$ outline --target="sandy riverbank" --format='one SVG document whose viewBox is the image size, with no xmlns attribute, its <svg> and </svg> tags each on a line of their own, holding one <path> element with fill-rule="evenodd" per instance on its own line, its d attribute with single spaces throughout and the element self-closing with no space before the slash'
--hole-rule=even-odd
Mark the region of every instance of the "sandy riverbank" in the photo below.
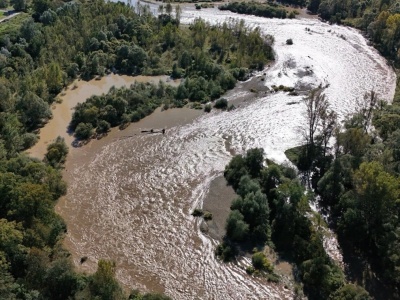
<svg viewBox="0 0 400 300">
<path fill-rule="evenodd" d="M 180 83 L 170 80 L 168 76 L 131 76 L 110 74 L 99 79 L 93 79 L 89 81 L 77 80 L 70 85 L 58 96 L 62 102 L 59 104 L 53 104 L 52 109 L 53 117 L 44 127 L 40 129 L 39 142 L 26 152 L 31 156 L 42 159 L 46 153 L 48 144 L 55 140 L 59 136 L 63 137 L 69 147 L 75 139 L 68 131 L 68 126 L 72 117 L 74 107 L 79 103 L 81 103 L 91 96 L 107 93 L 112 86 L 119 88 L 123 86 L 129 86 L 135 82 L 148 82 L 157 83 L 161 80 L 176 85 Z"/>
<path fill-rule="evenodd" d="M 225 226 L 227 217 L 228 218 L 230 211 L 230 207 L 233 201 L 237 196 L 232 187 L 227 185 L 225 178 L 221 175 L 213 180 L 210 185 L 209 190 L 203 201 L 203 210 L 208 211 L 212 213 L 212 220 L 206 222 L 204 221 L 202 222 L 201 227 L 202 232 L 212 238 L 221 242 L 226 233 Z"/>
</svg>

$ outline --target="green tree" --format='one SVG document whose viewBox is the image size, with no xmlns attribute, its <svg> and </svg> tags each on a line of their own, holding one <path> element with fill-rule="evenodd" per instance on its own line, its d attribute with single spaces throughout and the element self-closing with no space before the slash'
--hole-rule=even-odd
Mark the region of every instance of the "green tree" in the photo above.
<svg viewBox="0 0 400 300">
<path fill-rule="evenodd" d="M 260 176 L 260 172 L 263 167 L 264 157 L 263 159 L 264 154 L 264 150 L 261 148 L 255 148 L 248 150 L 245 157 L 245 163 L 247 167 L 249 173 L 253 178 L 257 178 Z"/>
<path fill-rule="evenodd" d="M 53 167 L 59 167 L 64 163 L 69 150 L 68 151 L 68 147 L 65 142 L 64 138 L 58 136 L 54 142 L 48 145 L 47 149 L 47 153 L 45 154 L 45 158 L 44 160 Z"/>
<path fill-rule="evenodd" d="M 382 241 L 387 231 L 387 226 L 396 222 L 393 212 L 397 210 L 397 200 L 399 196 L 399 183 L 398 179 L 387 173 L 379 163 L 375 162 L 369 163 L 362 163 L 354 175 L 354 189 L 352 195 L 347 200 L 343 200 L 342 204 L 346 207 L 343 217 L 340 223 L 343 231 L 351 235 L 353 241 L 357 241 L 359 246 L 376 248 Z"/>
<path fill-rule="evenodd" d="M 3 143 L 2 144 L 4 148 L 7 152 L 7 157 L 12 157 L 16 155 L 23 147 L 22 130 L 22 125 L 15 114 L 0 113 L 0 128 L 1 138 Z"/>
<path fill-rule="evenodd" d="M 21 119 L 22 123 L 26 125 L 28 128 L 32 129 L 36 128 L 49 119 L 52 115 L 51 111 L 48 104 L 42 99 L 33 93 L 29 92 L 21 98 L 17 105 L 18 110 L 21 112 Z"/>
<path fill-rule="evenodd" d="M 79 123 L 75 131 L 75 137 L 82 140 L 89 139 L 93 134 L 93 127 L 91 123 Z"/>
<path fill-rule="evenodd" d="M 22 11 L 26 10 L 27 6 L 27 4 L 26 0 L 10 0 L 10 4 L 12 5 L 14 9 L 18 11 Z"/>
<path fill-rule="evenodd" d="M 345 284 L 339 289 L 334 292 L 329 298 L 329 300 L 370 300 L 372 299 L 367 291 L 361 287 L 357 285 L 353 284 Z"/>
<path fill-rule="evenodd" d="M 242 241 L 246 239 L 249 232 L 249 225 L 244 222 L 244 217 L 238 210 L 234 210 L 232 211 L 231 211 L 227 220 L 226 227 L 227 236 L 233 241 Z"/>
<path fill-rule="evenodd" d="M 121 289 L 118 283 L 115 278 L 116 266 L 114 262 L 103 260 L 99 260 L 98 265 L 98 269 L 93 275 L 89 284 L 91 293 L 96 296 L 103 300 L 108 300 L 121 299 L 123 294 Z"/>
</svg>

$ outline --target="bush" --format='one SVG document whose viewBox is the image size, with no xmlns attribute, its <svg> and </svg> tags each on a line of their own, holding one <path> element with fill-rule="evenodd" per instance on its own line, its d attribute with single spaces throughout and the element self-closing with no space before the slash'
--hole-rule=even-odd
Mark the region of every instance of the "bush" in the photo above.
<svg viewBox="0 0 400 300">
<path fill-rule="evenodd" d="M 218 245 L 215 252 L 216 256 L 223 260 L 224 262 L 228 262 L 234 259 L 237 253 L 237 249 L 232 245 L 226 242 L 222 242 L 224 243 Z"/>
<path fill-rule="evenodd" d="M 252 266 L 248 266 L 246 269 L 246 273 L 250 275 L 251 275 L 255 272 L 255 268 Z"/>
<path fill-rule="evenodd" d="M 191 215 L 195 217 L 200 217 L 204 215 L 202 214 L 204 214 L 202 209 L 198 208 L 195 208 Z"/>
<path fill-rule="evenodd" d="M 256 252 L 252 257 L 252 263 L 254 268 L 258 270 L 269 272 L 271 272 L 273 271 L 273 267 L 272 265 L 263 252 Z"/>
<path fill-rule="evenodd" d="M 46 162 L 53 167 L 58 167 L 65 162 L 65 160 L 69 150 L 65 142 L 64 138 L 58 136 L 55 141 L 48 146 L 44 161 Z"/>
<path fill-rule="evenodd" d="M 75 130 L 75 137 L 80 140 L 82 140 L 89 139 L 93 134 L 93 127 L 91 123 L 79 123 Z"/>
<path fill-rule="evenodd" d="M 191 108 L 194 109 L 198 109 L 198 110 L 202 109 L 202 105 L 198 102 L 194 102 L 193 104 L 192 102 Z"/>
<path fill-rule="evenodd" d="M 30 148 L 31 147 L 37 143 L 38 139 L 37 135 L 33 133 L 26 133 L 22 136 L 23 140 L 23 148 L 26 149 Z"/>
<path fill-rule="evenodd" d="M 220 99 L 215 102 L 215 103 L 214 107 L 218 109 L 223 109 L 223 110 L 227 108 L 228 107 L 228 103 L 227 99 L 223 98 Z"/>
<path fill-rule="evenodd" d="M 204 107 L 204 111 L 208 113 L 210 112 L 212 108 L 211 104 L 206 104 Z"/>
<path fill-rule="evenodd" d="M 211 221 L 213 217 L 212 213 L 211 213 L 207 211 L 205 211 L 203 216 L 204 220 L 209 221 L 210 219 Z"/>
<path fill-rule="evenodd" d="M 96 129 L 96 132 L 100 134 L 103 133 L 107 133 L 110 129 L 111 126 L 110 123 L 104 120 L 100 120 Z"/>
</svg>

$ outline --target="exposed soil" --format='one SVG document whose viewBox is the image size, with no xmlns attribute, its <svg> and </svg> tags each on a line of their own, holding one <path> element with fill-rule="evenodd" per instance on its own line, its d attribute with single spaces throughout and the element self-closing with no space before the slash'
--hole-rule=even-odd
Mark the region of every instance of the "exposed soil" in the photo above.
<svg viewBox="0 0 400 300">
<path fill-rule="evenodd" d="M 237 196 L 232 187 L 227 185 L 227 182 L 223 176 L 219 176 L 212 181 L 210 185 L 209 190 L 204 200 L 203 205 L 203 210 L 208 211 L 212 213 L 212 220 L 208 221 L 203 221 L 201 228 L 204 234 L 205 234 L 216 240 L 221 241 L 226 232 L 225 227 L 226 220 L 230 212 L 230 206 L 232 202 Z"/>
</svg>

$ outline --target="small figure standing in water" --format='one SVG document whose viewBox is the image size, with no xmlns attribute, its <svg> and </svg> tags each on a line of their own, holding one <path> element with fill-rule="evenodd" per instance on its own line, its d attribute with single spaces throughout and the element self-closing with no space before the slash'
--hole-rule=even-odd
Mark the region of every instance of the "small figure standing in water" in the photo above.
<svg viewBox="0 0 400 300">
<path fill-rule="evenodd" d="M 165 134 L 165 128 L 162 129 L 162 134 Z"/>
</svg>

